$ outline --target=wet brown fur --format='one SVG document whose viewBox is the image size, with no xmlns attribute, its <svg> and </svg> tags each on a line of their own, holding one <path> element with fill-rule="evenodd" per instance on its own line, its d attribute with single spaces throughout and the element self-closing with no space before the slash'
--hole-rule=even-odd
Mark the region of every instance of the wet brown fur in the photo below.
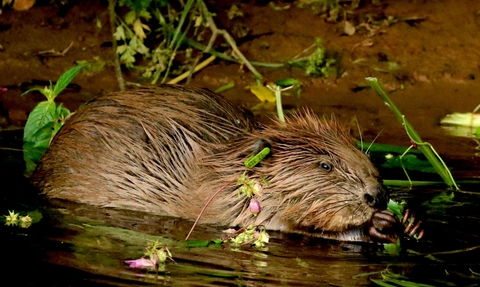
<svg viewBox="0 0 480 287">
<path fill-rule="evenodd" d="M 195 219 L 208 199 L 225 184 L 231 183 L 213 199 L 199 222 L 227 225 L 239 225 L 254 221 L 268 228 L 290 232 L 340 233 L 355 229 L 363 229 L 377 209 L 365 197 L 385 196 L 378 173 L 365 154 L 357 149 L 349 131 L 333 120 L 320 119 L 311 112 L 289 116 L 286 123 L 277 122 L 267 126 L 257 124 L 249 112 L 242 108 L 235 107 L 223 98 L 206 90 L 173 86 L 165 86 L 157 89 L 143 89 L 101 96 L 78 111 L 60 131 L 32 177 L 32 183 L 48 197 L 66 199 L 98 206 L 131 209 L 191 219 Z M 246 169 L 243 164 L 253 151 L 253 144 L 260 139 L 269 139 L 272 146 L 272 156 L 247 173 L 253 179 L 269 181 L 258 197 L 262 207 L 260 214 L 254 218 L 248 208 L 248 200 L 238 194 L 236 182 Z M 329 171 L 322 168 L 324 162 L 333 168 Z"/>
</svg>

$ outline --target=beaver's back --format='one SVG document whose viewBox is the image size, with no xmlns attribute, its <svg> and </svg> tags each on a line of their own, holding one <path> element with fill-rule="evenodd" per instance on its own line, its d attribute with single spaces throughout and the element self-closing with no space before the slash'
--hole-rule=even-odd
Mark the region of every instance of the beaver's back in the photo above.
<svg viewBox="0 0 480 287">
<path fill-rule="evenodd" d="M 163 203 L 168 196 L 169 202 L 178 190 L 184 190 L 198 170 L 196 159 L 210 154 L 216 145 L 233 139 L 248 133 L 257 126 L 251 115 L 246 109 L 235 107 L 223 98 L 207 90 L 174 86 L 166 86 L 155 89 L 141 89 L 104 95 L 90 102 L 69 119 L 57 135 L 32 176 L 32 183 L 48 197 L 66 199 L 95 205 L 117 207 L 156 212 L 164 209 Z M 180 205 L 190 204 L 184 197 Z"/>
</svg>

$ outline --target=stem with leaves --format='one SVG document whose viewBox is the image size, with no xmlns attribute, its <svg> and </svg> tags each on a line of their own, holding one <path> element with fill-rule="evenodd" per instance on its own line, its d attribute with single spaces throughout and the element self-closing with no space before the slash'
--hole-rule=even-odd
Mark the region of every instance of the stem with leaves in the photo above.
<svg viewBox="0 0 480 287">
<path fill-rule="evenodd" d="M 52 140 L 70 114 L 70 111 L 61 104 L 57 106 L 55 99 L 68 85 L 84 66 L 75 66 L 61 75 L 54 86 L 50 82 L 50 87 L 40 88 L 33 88 L 26 91 L 23 95 L 34 91 L 38 91 L 48 99 L 39 103 L 32 111 L 29 115 L 24 130 L 23 144 L 24 158 L 26 165 L 26 174 L 29 175 L 35 168 L 37 163 L 43 154 L 48 148 Z"/>
<path fill-rule="evenodd" d="M 459 188 L 455 182 L 450 172 L 438 154 L 434 150 L 430 144 L 423 142 L 421 138 L 410 123 L 405 119 L 405 117 L 390 98 L 386 92 L 382 88 L 377 79 L 373 77 L 367 77 L 366 79 L 369 84 L 377 93 L 382 99 L 387 106 L 394 114 L 404 127 L 407 134 L 410 138 L 417 146 L 420 151 L 424 154 L 427 159 L 449 187 L 459 191 Z"/>
</svg>

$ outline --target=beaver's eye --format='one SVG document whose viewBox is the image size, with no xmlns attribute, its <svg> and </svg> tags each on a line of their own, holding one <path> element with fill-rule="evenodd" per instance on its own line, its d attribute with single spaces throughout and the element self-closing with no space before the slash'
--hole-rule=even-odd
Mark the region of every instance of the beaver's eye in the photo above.
<svg viewBox="0 0 480 287">
<path fill-rule="evenodd" d="M 324 162 L 320 164 L 320 167 L 325 170 L 327 171 L 331 171 L 332 169 L 332 168 L 331 164 Z"/>
</svg>

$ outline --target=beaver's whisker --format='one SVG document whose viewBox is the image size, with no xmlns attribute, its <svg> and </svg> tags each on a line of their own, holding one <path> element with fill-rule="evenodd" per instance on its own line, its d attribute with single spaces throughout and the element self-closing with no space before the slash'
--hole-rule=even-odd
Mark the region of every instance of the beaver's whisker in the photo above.
<svg viewBox="0 0 480 287">
<path fill-rule="evenodd" d="M 355 116 L 354 119 L 355 117 L 355 120 L 357 127 L 360 139 L 361 147 L 360 149 L 363 153 L 364 149 L 364 144 L 362 134 L 358 120 Z"/>
<path fill-rule="evenodd" d="M 369 146 L 365 152 L 365 154 L 368 154 L 369 151 L 372 146 L 377 139 L 383 131 L 382 129 L 372 141 Z"/>
</svg>

